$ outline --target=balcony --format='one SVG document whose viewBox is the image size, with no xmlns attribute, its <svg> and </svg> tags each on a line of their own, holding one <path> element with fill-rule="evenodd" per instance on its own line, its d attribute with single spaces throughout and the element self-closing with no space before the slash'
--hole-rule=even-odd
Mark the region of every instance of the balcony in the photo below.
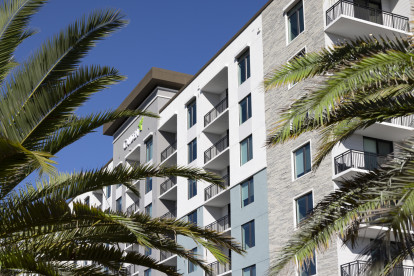
<svg viewBox="0 0 414 276">
<path fill-rule="evenodd" d="M 380 139 L 392 141 L 401 141 L 411 137 L 414 129 L 414 118 L 413 114 L 408 116 L 394 118 L 390 120 L 380 123 L 376 123 L 364 129 L 360 129 L 355 132 L 355 134 L 359 134 L 364 136 L 373 137 Z"/>
<path fill-rule="evenodd" d="M 230 221 L 230 217 L 231 216 L 227 215 L 218 220 L 204 227 L 207 229 L 219 232 L 224 232 L 229 230 L 231 226 Z"/>
<path fill-rule="evenodd" d="M 371 34 L 377 37 L 381 36 L 386 37 L 403 36 L 408 34 L 409 30 L 409 21 L 408 17 L 395 14 L 378 9 L 373 8 L 346 0 L 339 0 L 326 11 L 326 26 L 325 30 L 327 33 L 331 33 L 349 38 L 364 37 Z"/>
<path fill-rule="evenodd" d="M 126 209 L 126 211 L 127 215 L 131 215 L 137 213 L 135 212 L 139 211 L 139 200 L 136 201 Z"/>
<path fill-rule="evenodd" d="M 335 157 L 334 160 L 335 175 L 333 176 L 333 180 L 348 179 L 353 177 L 359 173 L 365 173 L 370 170 L 374 170 L 375 169 L 382 164 L 387 161 L 387 156 L 379 155 L 373 153 L 354 150 L 351 149 Z"/>
<path fill-rule="evenodd" d="M 368 276 L 373 274 L 368 271 L 369 266 L 369 262 L 357 260 L 357 261 L 352 262 L 341 265 L 340 269 L 341 271 L 341 276 Z M 387 275 L 391 276 L 410 276 L 414 275 L 414 267 L 412 266 L 400 265 L 394 268 L 390 274 Z"/>
<path fill-rule="evenodd" d="M 160 159 L 162 164 L 167 166 L 174 165 L 175 165 L 177 161 L 176 160 L 176 148 L 177 150 L 176 142 L 175 142 L 170 145 L 164 150 L 161 153 Z"/>
<path fill-rule="evenodd" d="M 127 275 L 138 275 L 139 270 L 139 266 L 137 265 L 130 265 L 128 266 L 127 266 L 125 270 L 126 270 Z"/>
<path fill-rule="evenodd" d="M 159 199 L 170 200 L 176 200 L 177 198 L 177 189 L 176 185 L 177 183 L 177 179 L 176 177 L 172 177 L 160 184 L 160 194 Z"/>
<path fill-rule="evenodd" d="M 211 272 L 207 274 L 206 272 L 206 274 L 210 276 L 225 275 L 230 274 L 231 272 L 231 263 L 223 264 L 221 264 L 221 263 L 217 261 L 209 264 L 208 265 L 209 269 L 210 267 Z"/>
<path fill-rule="evenodd" d="M 168 212 L 165 214 L 161 216 L 160 215 L 160 219 L 175 219 L 176 217 L 176 212 L 175 210 L 171 212 Z"/>
<path fill-rule="evenodd" d="M 225 136 L 215 143 L 208 149 L 204 152 L 204 168 L 209 169 L 218 170 L 223 168 L 227 166 L 229 162 L 229 155 L 227 150 L 229 146 L 229 138 L 227 134 L 226 136 Z"/>
<path fill-rule="evenodd" d="M 204 132 L 218 134 L 222 133 L 228 129 L 228 98 L 226 97 L 221 101 L 211 110 L 204 116 L 204 128 L 205 126 Z"/>
<path fill-rule="evenodd" d="M 139 245 L 137 244 L 132 244 L 128 243 L 130 244 L 126 244 L 125 251 L 130 252 L 139 252 Z"/>
<path fill-rule="evenodd" d="M 205 196 L 205 201 L 206 201 L 205 205 L 208 206 L 220 207 L 226 205 L 229 201 L 229 190 L 227 189 L 230 185 L 229 176 L 227 175 L 222 178 L 224 182 L 221 184 L 226 188 L 224 189 L 222 188 L 217 185 L 213 184 L 207 187 L 204 192 Z"/>
</svg>

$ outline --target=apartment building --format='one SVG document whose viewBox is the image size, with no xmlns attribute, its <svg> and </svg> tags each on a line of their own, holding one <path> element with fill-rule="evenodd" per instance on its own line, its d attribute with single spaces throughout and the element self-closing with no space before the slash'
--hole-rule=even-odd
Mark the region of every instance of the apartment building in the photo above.
<svg viewBox="0 0 414 276">
<path fill-rule="evenodd" d="M 281 0 L 269 2 L 202 68 L 193 76 L 153 67 L 122 103 L 119 109 L 140 109 L 159 114 L 161 119 L 133 118 L 113 122 L 104 126 L 104 134 L 113 137 L 113 158 L 108 164 L 108 169 L 121 165 L 131 166 L 135 164 L 180 165 L 200 167 L 221 175 L 227 188 L 222 189 L 215 186 L 182 178 L 158 179 L 142 179 L 135 182 L 142 198 L 137 198 L 122 185 L 109 186 L 105 191 L 86 194 L 78 199 L 105 209 L 121 210 L 128 213 L 144 212 L 152 216 L 183 219 L 204 227 L 227 233 L 236 238 L 247 252 L 245 256 L 225 252 L 231 261 L 229 265 L 219 264 L 206 250 L 189 239 L 178 237 L 178 242 L 202 257 L 209 263 L 214 275 L 265 275 L 278 250 L 284 245 L 299 223 L 320 199 L 336 188 L 340 179 L 354 176 L 356 172 L 365 172 L 375 167 L 382 157 L 395 149 L 395 145 L 412 133 L 414 125 L 411 117 L 374 125 L 358 132 L 336 147 L 316 172 L 311 172 L 312 156 L 317 148 L 318 134 L 306 134 L 295 140 L 272 148 L 264 148 L 267 131 L 277 119 L 277 112 L 318 84 L 312 80 L 264 93 L 262 83 L 264 76 L 293 57 L 360 36 L 404 36 L 409 34 L 410 0 Z M 363 247 L 382 230 L 371 227 L 361 228 L 361 236 L 358 248 L 344 247 L 338 237 L 325 254 L 316 254 L 313 262 L 306 267 L 299 268 L 294 265 L 287 268 L 283 275 L 330 275 L 357 276 L 367 258 L 359 256 Z M 185 275 L 204 275 L 203 271 L 185 260 L 159 251 L 128 244 L 125 250 L 137 250 L 177 269 Z M 131 275 L 157 275 L 161 273 L 143 267 L 127 266 Z"/>
</svg>

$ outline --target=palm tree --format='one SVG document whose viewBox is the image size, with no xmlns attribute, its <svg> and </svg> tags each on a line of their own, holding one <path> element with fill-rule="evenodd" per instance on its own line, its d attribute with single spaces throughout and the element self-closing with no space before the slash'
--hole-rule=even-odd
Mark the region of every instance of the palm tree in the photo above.
<svg viewBox="0 0 414 276">
<path fill-rule="evenodd" d="M 317 131 L 320 135 L 319 147 L 313 162 L 315 171 L 336 144 L 345 140 L 357 130 L 368 127 L 377 122 L 383 122 L 391 119 L 414 114 L 414 80 L 413 43 L 412 38 L 379 39 L 367 38 L 349 42 L 295 59 L 273 71 L 265 80 L 265 86 L 268 91 L 279 86 L 310 79 L 314 79 L 320 82 L 319 86 L 292 103 L 290 107 L 282 111 L 279 120 L 271 131 L 267 141 L 268 146 L 280 144 L 297 137 L 306 132 Z M 414 140 L 410 140 L 401 146 L 398 157 L 390 156 L 387 162 L 377 170 L 365 175 L 359 175 L 353 179 L 342 181 L 339 190 L 332 192 L 316 205 L 313 211 L 282 249 L 271 269 L 271 274 L 277 274 L 289 263 L 295 260 L 301 265 L 310 261 L 315 251 L 322 252 L 327 249 L 331 241 L 339 235 L 344 243 L 348 242 L 354 247 L 358 234 L 360 224 L 382 226 L 384 230 L 371 245 L 365 248 L 365 253 L 388 241 L 392 235 L 398 243 L 398 254 L 391 257 L 386 265 L 373 275 L 386 275 L 405 258 L 414 256 L 414 236 L 408 232 L 414 225 L 412 214 L 414 213 L 414 193 L 412 181 L 414 177 Z"/>
<path fill-rule="evenodd" d="M 27 27 L 30 19 L 47 1 L 43 0 L 10 0 L 4 2 L 0 10 L 0 274 L 34 273 L 40 275 L 104 275 L 103 267 L 115 275 L 125 275 L 126 271 L 121 267 L 126 263 L 145 266 L 173 275 L 180 275 L 169 267 L 136 252 L 125 252 L 118 247 L 122 243 L 134 243 L 172 253 L 187 259 L 207 271 L 208 267 L 202 260 L 176 242 L 176 235 L 189 237 L 207 249 L 221 262 L 228 261 L 219 248 L 230 249 L 238 253 L 244 252 L 231 237 L 178 220 L 151 218 L 141 213 L 129 216 L 123 213 L 105 212 L 78 202 L 73 202 L 73 209 L 69 208 L 68 202 L 84 193 L 101 189 L 105 186 L 122 183 L 138 196 L 138 190 L 131 185 L 132 181 L 149 177 L 179 176 L 221 185 L 219 176 L 194 168 L 141 166 L 130 168 L 118 167 L 111 171 L 102 168 L 67 174 L 55 172 L 53 156 L 59 151 L 105 123 L 130 116 L 156 116 L 150 113 L 138 111 L 107 111 L 79 117 L 75 113 L 76 109 L 84 103 L 94 94 L 124 79 L 116 69 L 104 66 L 80 66 L 81 59 L 93 48 L 96 43 L 127 24 L 123 15 L 113 10 L 96 11 L 74 23 L 46 42 L 23 63 L 17 64 L 13 57 L 16 48 L 28 37 L 35 33 Z M 22 187 L 22 182 L 30 174 L 37 171 L 43 176 L 38 182 Z M 77 260 L 92 261 L 90 265 L 80 267 L 75 264 Z"/>
</svg>

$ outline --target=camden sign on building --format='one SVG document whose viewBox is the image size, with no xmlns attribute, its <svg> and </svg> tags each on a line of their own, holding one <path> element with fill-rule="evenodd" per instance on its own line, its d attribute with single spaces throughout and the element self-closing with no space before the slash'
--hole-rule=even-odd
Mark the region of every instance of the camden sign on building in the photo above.
<svg viewBox="0 0 414 276">
<path fill-rule="evenodd" d="M 143 117 L 142 117 L 138 125 L 138 129 L 135 130 L 128 138 L 124 140 L 123 147 L 124 151 L 125 150 L 132 144 L 132 142 L 136 140 L 142 130 Z"/>
</svg>

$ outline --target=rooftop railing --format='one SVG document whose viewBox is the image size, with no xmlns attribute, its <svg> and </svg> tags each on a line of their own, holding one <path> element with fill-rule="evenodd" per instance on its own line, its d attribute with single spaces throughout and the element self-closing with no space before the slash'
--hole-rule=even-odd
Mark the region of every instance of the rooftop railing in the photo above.
<svg viewBox="0 0 414 276">
<path fill-rule="evenodd" d="M 389 27 L 397 29 L 404 31 L 409 31 L 409 21 L 408 17 L 403 16 L 395 14 L 378 9 L 373 8 L 353 2 L 346 0 L 338 0 L 335 4 L 326 11 L 326 22 L 327 26 L 342 15 L 350 16 L 356 18 L 361 19 Z"/>
<path fill-rule="evenodd" d="M 407 116 L 395 118 L 385 121 L 386 122 L 402 126 L 407 127 L 414 127 L 414 115 L 410 115 L 408 116 Z"/>
<path fill-rule="evenodd" d="M 165 160 L 170 156 L 176 151 L 176 142 L 175 142 L 169 146 L 164 150 L 161 153 L 161 162 L 163 162 Z"/>
<path fill-rule="evenodd" d="M 171 188 L 177 184 L 177 179 L 176 177 L 172 177 L 168 179 L 167 180 L 160 184 L 160 192 L 161 196 L 163 194 Z"/>
<path fill-rule="evenodd" d="M 223 191 L 225 190 L 217 185 L 213 184 L 205 188 L 205 201 L 206 201 Z M 226 188 L 229 187 L 230 184 L 229 177 L 227 174 L 226 176 L 222 177 L 223 181 L 222 185 Z"/>
<path fill-rule="evenodd" d="M 210 224 L 205 227 L 206 229 L 213 230 L 219 232 L 223 232 L 229 228 L 230 228 L 230 217 L 229 215 L 225 215 L 225 216 L 214 222 Z"/>
<path fill-rule="evenodd" d="M 214 120 L 223 112 L 228 108 L 228 102 L 227 97 L 221 101 L 211 110 L 204 116 L 204 126 L 206 126 Z"/>
<path fill-rule="evenodd" d="M 217 261 L 212 263 L 211 263 L 207 265 L 210 269 L 212 271 L 206 275 L 213 276 L 219 275 L 231 270 L 231 263 L 229 263 L 223 264 Z"/>
<path fill-rule="evenodd" d="M 226 135 L 226 136 L 222 138 L 208 149 L 204 152 L 204 163 L 206 163 L 213 159 L 215 157 L 229 146 L 229 142 L 228 135 Z"/>
<path fill-rule="evenodd" d="M 334 158 L 335 174 L 338 174 L 351 168 L 361 169 L 366 170 L 373 170 L 377 168 L 387 160 L 387 156 L 375 154 L 375 153 L 366 152 L 354 150 L 351 149 L 339 155 Z"/>
<path fill-rule="evenodd" d="M 173 256 L 173 253 L 170 252 L 160 251 L 160 261 L 166 260 L 167 259 Z"/>
<path fill-rule="evenodd" d="M 366 261 L 362 261 L 359 260 L 352 262 L 341 265 L 341 276 L 368 276 L 373 275 L 369 270 L 370 263 Z M 413 276 L 414 274 L 414 266 L 398 265 L 387 275 L 392 276 Z"/>
</svg>

